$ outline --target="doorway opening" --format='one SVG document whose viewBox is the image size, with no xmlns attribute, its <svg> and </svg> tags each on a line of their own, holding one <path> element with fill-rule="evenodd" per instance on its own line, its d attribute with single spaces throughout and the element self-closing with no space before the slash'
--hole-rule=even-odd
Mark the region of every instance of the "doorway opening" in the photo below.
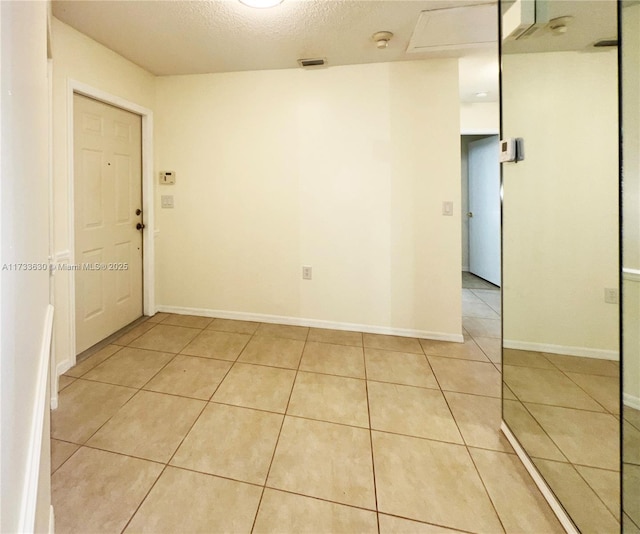
<svg viewBox="0 0 640 534">
<path fill-rule="evenodd" d="M 461 135 L 462 247 L 462 322 L 464 330 L 484 349 L 494 364 L 500 362 L 501 312 L 501 243 L 499 142 L 498 135 Z"/>
</svg>

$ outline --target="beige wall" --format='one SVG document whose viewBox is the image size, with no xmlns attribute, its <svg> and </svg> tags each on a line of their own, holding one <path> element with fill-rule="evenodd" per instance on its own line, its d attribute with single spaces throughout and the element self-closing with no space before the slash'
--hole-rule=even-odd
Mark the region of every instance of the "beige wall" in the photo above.
<svg viewBox="0 0 640 534">
<path fill-rule="evenodd" d="M 157 78 L 64 24 L 53 19 L 55 252 L 57 261 L 69 261 L 68 79 L 72 79 L 154 110 L 156 171 L 173 170 L 178 174 L 176 186 L 156 186 L 156 304 L 163 309 L 318 324 L 460 339 L 460 211 L 459 106 L 457 100 L 457 67 L 454 60 L 339 67 L 313 71 L 288 70 Z M 69 272 L 57 272 L 55 279 L 57 361 L 61 370 L 71 359 Z M 456 201 L 454 218 L 440 215 L 444 200 Z M 161 194 L 174 194 L 175 209 L 160 209 Z M 301 281 L 301 265 L 313 265 L 313 281 Z"/>
<path fill-rule="evenodd" d="M 640 280 L 638 276 L 626 275 L 623 280 L 623 292 L 624 304 L 623 315 L 624 319 L 623 328 L 623 372 L 624 376 L 623 383 L 624 402 L 640 410 Z"/>
<path fill-rule="evenodd" d="M 500 129 L 500 115 L 499 102 L 475 102 L 471 103 L 460 103 L 460 133 L 463 135 L 488 134 L 498 134 Z"/>
<path fill-rule="evenodd" d="M 81 82 L 144 107 L 153 109 L 155 96 L 155 77 L 141 68 L 54 18 L 52 22 L 53 77 L 53 155 L 54 177 L 54 236 L 55 262 L 68 263 L 70 254 L 69 197 L 68 136 L 71 126 L 68 105 L 68 80 Z M 63 366 L 72 359 L 70 325 L 72 321 L 69 290 L 69 277 L 74 275 L 68 271 L 58 271 L 55 276 L 56 325 L 55 330 L 57 364 Z"/>
<path fill-rule="evenodd" d="M 615 50 L 597 53 L 559 53 L 508 55 L 503 57 L 504 73 L 503 106 L 504 136 L 523 137 L 525 142 L 525 162 L 503 165 L 504 193 L 504 317 L 505 344 L 524 343 L 553 352 L 550 347 L 556 346 L 575 354 L 616 357 L 618 346 L 618 306 L 604 302 L 604 288 L 618 288 L 618 180 L 617 57 Z"/>
<path fill-rule="evenodd" d="M 626 5 L 622 10 L 623 22 L 622 34 L 623 68 L 623 131 L 624 153 L 623 186 L 624 196 L 623 200 L 624 212 L 623 252 L 624 256 L 623 263 L 625 268 L 640 270 L 640 87 L 640 21 L 640 4 Z"/>
<path fill-rule="evenodd" d="M 460 336 L 460 167 L 458 77 L 455 59 L 339 67 L 312 71 L 286 70 L 171 77 L 157 79 L 156 124 L 156 169 L 176 171 L 176 186 L 157 186 L 157 301 L 162 309 L 345 327 L 350 325 L 454 339 Z M 175 209 L 159 209 L 159 195 L 174 195 Z M 454 217 L 442 217 L 442 201 L 456 201 Z M 301 280 L 301 265 L 313 266 L 313 281 Z"/>
<path fill-rule="evenodd" d="M 35 528 L 48 527 L 50 502 L 48 430 L 49 398 L 46 391 L 49 366 L 48 353 L 41 348 L 48 346 L 48 339 L 43 338 L 48 317 L 49 292 L 48 259 L 48 108 L 47 85 L 47 2 L 0 2 L 1 38 L 0 80 L 1 130 L 0 136 L 1 260 L 1 265 L 24 264 L 45 264 L 45 270 L 2 270 L 0 289 L 1 294 L 0 399 L 0 467 L 0 532 L 33 532 Z"/>
<path fill-rule="evenodd" d="M 623 311 L 624 317 L 623 334 L 624 384 L 625 401 L 640 410 L 640 4 L 623 6 L 622 13 L 623 89 L 623 221 L 623 266 L 627 270 L 623 282 Z"/>
</svg>

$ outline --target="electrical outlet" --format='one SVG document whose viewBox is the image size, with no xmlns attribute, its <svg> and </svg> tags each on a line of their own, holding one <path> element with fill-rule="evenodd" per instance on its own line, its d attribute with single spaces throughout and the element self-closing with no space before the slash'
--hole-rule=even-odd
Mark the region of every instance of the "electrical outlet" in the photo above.
<svg viewBox="0 0 640 534">
<path fill-rule="evenodd" d="M 605 291 L 604 299 L 606 303 L 614 304 L 618 304 L 619 300 L 618 295 L 618 290 L 615 288 L 605 288 L 604 293 Z"/>
<path fill-rule="evenodd" d="M 302 269 L 302 278 L 305 280 L 311 280 L 312 278 L 312 267 L 310 266 L 303 266 Z"/>
</svg>

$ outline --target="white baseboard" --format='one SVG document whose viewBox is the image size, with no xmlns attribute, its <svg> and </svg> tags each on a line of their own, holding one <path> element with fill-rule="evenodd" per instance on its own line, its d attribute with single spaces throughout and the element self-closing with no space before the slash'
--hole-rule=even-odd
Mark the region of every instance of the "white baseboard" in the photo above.
<svg viewBox="0 0 640 534">
<path fill-rule="evenodd" d="M 50 358 L 52 342 L 54 310 L 52 305 L 47 306 L 42 333 L 37 383 L 31 421 L 25 423 L 30 424 L 31 429 L 27 455 L 27 462 L 19 520 L 18 532 L 34 532 L 39 489 L 41 462 L 41 455 L 44 439 L 48 440 L 49 436 L 44 436 L 44 427 L 45 417 L 49 417 L 48 410 L 49 401 L 47 394 L 49 383 Z"/>
<path fill-rule="evenodd" d="M 627 281 L 638 282 L 640 282 L 640 270 L 636 269 L 624 268 L 623 271 L 623 279 Z"/>
<path fill-rule="evenodd" d="M 63 374 L 70 369 L 73 365 L 70 359 L 66 360 L 58 363 L 56 367 L 56 371 L 58 375 L 59 376 Z"/>
<path fill-rule="evenodd" d="M 548 503 L 565 530 L 569 534 L 579 534 L 578 530 L 541 475 L 512 432 L 504 421 L 501 422 L 501 430 L 513 447 L 516 453 L 526 469 L 529 473 L 545 499 Z"/>
<path fill-rule="evenodd" d="M 286 325 L 311 327 L 340 330 L 357 331 L 368 333 L 392 335 L 404 337 L 409 337 L 463 343 L 464 341 L 462 334 L 455 334 L 408 329 L 328 321 L 293 317 L 207 309 L 158 305 L 156 311 L 161 312 L 188 315 L 195 315 L 218 318 L 282 324 Z"/>
<path fill-rule="evenodd" d="M 51 394 L 50 409 L 53 410 L 57 409 L 58 405 L 58 397 L 59 381 L 59 377 L 67 371 L 72 367 L 72 363 L 69 359 L 62 362 L 57 363 L 56 368 L 56 376 L 53 382 L 54 386 L 52 389 Z"/>
<path fill-rule="evenodd" d="M 595 349 L 589 348 L 547 344 L 509 340 L 505 339 L 503 342 L 503 348 L 541 352 L 563 355 L 577 356 L 581 357 L 619 361 L 619 355 L 618 351 L 613 350 Z"/>
<path fill-rule="evenodd" d="M 634 396 L 631 395 L 627 393 L 623 393 L 623 401 L 624 405 L 637 410 L 640 410 L 640 397 Z"/>
</svg>

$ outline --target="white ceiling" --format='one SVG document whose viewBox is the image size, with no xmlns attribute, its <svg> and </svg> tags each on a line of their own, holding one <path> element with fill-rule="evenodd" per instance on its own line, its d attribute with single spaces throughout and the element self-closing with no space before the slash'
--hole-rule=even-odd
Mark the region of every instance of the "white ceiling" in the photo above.
<svg viewBox="0 0 640 534">
<path fill-rule="evenodd" d="M 489 0 L 285 0 L 273 9 L 253 9 L 235 0 L 168 1 L 164 0 L 53 0 L 53 14 L 59 19 L 156 75 L 171 75 L 271 69 L 298 68 L 297 59 L 302 58 L 326 57 L 329 66 L 446 57 L 461 57 L 461 100 L 466 101 L 495 101 L 498 97 L 497 24 L 497 7 L 493 32 L 497 41 L 488 47 L 453 51 L 406 52 L 422 11 L 486 2 Z M 384 30 L 393 32 L 394 36 L 387 49 L 378 50 L 370 36 L 375 32 Z M 476 92 L 489 92 L 488 97 L 476 98 Z"/>
<path fill-rule="evenodd" d="M 561 51 L 597 52 L 592 45 L 599 40 L 617 38 L 617 9 L 616 0 L 546 0 L 543 5 L 546 12 L 544 19 L 549 20 L 560 17 L 569 16 L 573 17 L 567 27 L 566 34 L 556 35 L 546 28 L 530 37 L 517 40 L 505 41 L 503 49 L 504 54 Z M 611 48 L 603 48 L 600 52 L 611 50 Z"/>
</svg>

